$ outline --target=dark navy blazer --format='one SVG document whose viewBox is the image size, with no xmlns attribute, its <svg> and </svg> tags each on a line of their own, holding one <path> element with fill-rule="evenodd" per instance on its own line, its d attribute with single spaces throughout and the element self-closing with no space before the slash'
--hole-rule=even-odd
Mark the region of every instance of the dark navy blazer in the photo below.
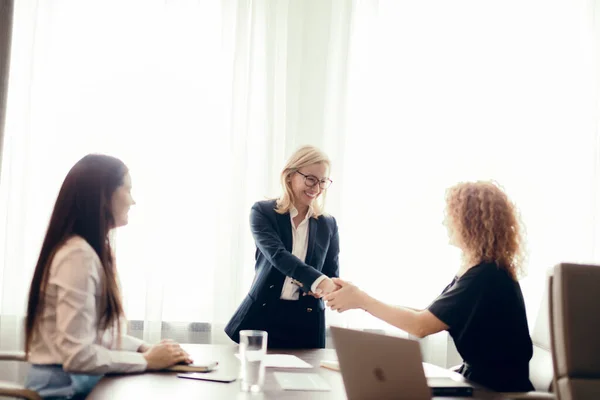
<svg viewBox="0 0 600 400">
<path fill-rule="evenodd" d="M 290 301 L 280 300 L 285 277 L 289 276 L 302 284 L 300 291 L 309 292 L 313 282 L 323 274 L 332 277 L 339 277 L 339 238 L 336 220 L 331 216 L 322 215 L 317 218 L 309 218 L 309 230 L 307 254 L 304 262 L 292 254 L 293 239 L 290 213 L 280 214 L 275 211 L 276 200 L 256 202 L 251 209 L 250 218 L 251 231 L 257 247 L 256 252 L 255 277 L 248 294 L 227 325 L 225 331 L 234 341 L 239 342 L 239 331 L 243 329 L 262 329 L 261 322 L 268 318 L 267 314 L 279 305 L 301 302 L 307 311 L 315 310 L 321 314 L 322 323 L 316 328 L 324 346 L 325 330 L 323 311 L 325 307 L 323 301 L 310 296 L 301 296 L 299 301 Z M 277 329 L 277 322 L 270 321 L 269 325 L 273 330 Z M 294 315 L 289 318 L 303 319 L 303 315 Z"/>
</svg>

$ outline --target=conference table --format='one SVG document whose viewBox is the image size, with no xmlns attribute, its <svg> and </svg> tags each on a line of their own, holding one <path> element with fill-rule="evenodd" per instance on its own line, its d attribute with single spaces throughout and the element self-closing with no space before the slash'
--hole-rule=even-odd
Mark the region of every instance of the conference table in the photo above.
<svg viewBox="0 0 600 400">
<path fill-rule="evenodd" d="M 241 393 L 239 380 L 229 383 L 225 383 L 178 378 L 176 372 L 157 372 L 129 375 L 110 375 L 103 378 L 87 398 L 93 400 L 150 399 L 233 399 L 237 400 L 290 399 L 317 399 L 340 400 L 347 399 L 342 378 L 340 372 L 327 369 L 320 366 L 321 360 L 337 360 L 335 349 L 289 350 L 275 350 L 267 351 L 271 354 L 289 354 L 294 355 L 312 365 L 313 369 L 288 369 L 266 368 L 264 390 L 259 393 Z M 183 344 L 182 347 L 197 361 L 215 360 L 219 362 L 218 371 L 224 374 L 239 374 L 240 362 L 235 355 L 238 350 L 237 345 L 215 345 Z M 281 389 L 273 373 L 278 372 L 303 372 L 318 373 L 330 386 L 332 390 L 323 392 L 311 391 L 288 391 Z M 476 389 L 473 397 L 463 398 L 468 399 L 475 398 L 497 400 L 504 399 L 500 395 L 480 389 Z M 449 400 L 462 398 L 445 396 L 434 398 Z"/>
</svg>

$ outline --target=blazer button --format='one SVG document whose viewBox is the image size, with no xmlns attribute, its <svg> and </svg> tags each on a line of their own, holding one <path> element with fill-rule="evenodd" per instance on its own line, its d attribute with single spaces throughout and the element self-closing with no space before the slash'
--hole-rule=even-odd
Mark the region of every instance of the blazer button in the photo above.
<svg viewBox="0 0 600 400">
<path fill-rule="evenodd" d="M 270 289 L 274 288 L 274 285 L 270 285 L 269 289 L 270 287 Z"/>
<path fill-rule="evenodd" d="M 262 306 L 265 307 L 266 305 L 266 303 L 263 303 Z"/>
<path fill-rule="evenodd" d="M 306 311 L 308 312 L 312 312 L 312 308 L 307 308 Z"/>
</svg>

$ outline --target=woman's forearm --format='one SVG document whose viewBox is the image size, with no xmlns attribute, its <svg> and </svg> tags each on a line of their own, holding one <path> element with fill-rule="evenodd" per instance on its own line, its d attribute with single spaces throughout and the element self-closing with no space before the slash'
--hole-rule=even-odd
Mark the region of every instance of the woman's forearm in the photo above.
<svg viewBox="0 0 600 400">
<path fill-rule="evenodd" d="M 378 318 L 410 334 L 419 337 L 423 337 L 420 333 L 419 318 L 419 311 L 399 306 L 395 306 L 384 303 L 368 295 L 365 305 L 365 311 Z"/>
<path fill-rule="evenodd" d="M 353 309 L 362 309 L 374 316 L 412 335 L 421 338 L 449 328 L 446 324 L 440 320 L 428 310 L 417 310 L 399 306 L 390 305 L 382 302 L 372 297 L 354 285 L 339 278 L 334 278 L 333 282 L 340 287 L 340 289 L 325 296 L 328 305 L 332 310 L 340 312 Z"/>
</svg>

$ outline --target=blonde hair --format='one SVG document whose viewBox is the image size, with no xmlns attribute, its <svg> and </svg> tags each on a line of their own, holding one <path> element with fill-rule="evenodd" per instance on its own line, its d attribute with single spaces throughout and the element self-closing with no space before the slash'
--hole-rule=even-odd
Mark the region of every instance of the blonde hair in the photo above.
<svg viewBox="0 0 600 400">
<path fill-rule="evenodd" d="M 316 147 L 308 145 L 300 148 L 294 152 L 288 160 L 281 173 L 280 180 L 283 192 L 282 196 L 277 201 L 277 205 L 275 211 L 280 214 L 284 214 L 290 211 L 294 206 L 294 195 L 291 186 L 291 176 L 301 168 L 316 164 L 326 164 L 328 172 L 330 170 L 331 162 L 326 154 Z M 325 190 L 319 198 L 313 204 L 313 217 L 317 218 L 324 213 L 324 205 L 327 190 Z"/>
<path fill-rule="evenodd" d="M 515 281 L 524 275 L 524 245 L 523 241 L 524 233 L 516 207 L 508 198 L 502 189 L 495 182 L 478 181 L 472 182 L 460 183 L 448 189 L 446 196 L 446 211 L 452 228 L 456 233 L 464 254 L 464 261 L 472 266 L 484 262 L 493 262 L 507 271 Z"/>
</svg>

